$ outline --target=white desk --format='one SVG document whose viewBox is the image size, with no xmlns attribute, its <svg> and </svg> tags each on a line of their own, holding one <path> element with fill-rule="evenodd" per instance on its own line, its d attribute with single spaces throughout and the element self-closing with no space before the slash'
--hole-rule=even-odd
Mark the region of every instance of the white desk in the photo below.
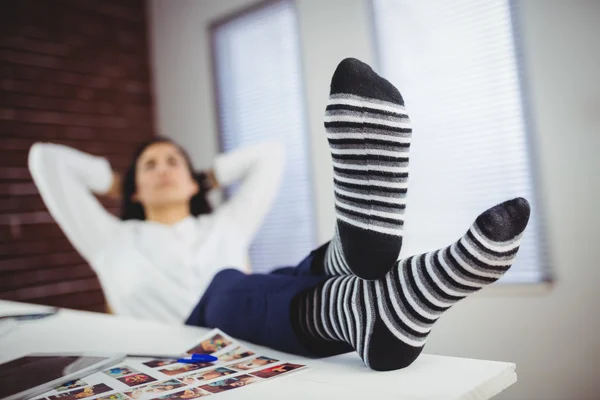
<svg viewBox="0 0 600 400">
<path fill-rule="evenodd" d="M 422 354 L 410 367 L 399 371 L 377 372 L 367 369 L 357 355 L 353 353 L 317 360 L 286 354 L 252 344 L 247 344 L 261 353 L 284 360 L 309 365 L 309 370 L 231 392 L 218 394 L 218 399 L 242 398 L 247 399 L 326 399 L 343 398 L 348 399 L 365 398 L 416 400 L 489 399 L 516 382 L 515 364 Z M 17 326 L 0 336 L 0 363 L 34 352 L 70 352 L 87 351 L 117 353 L 162 353 L 183 352 L 197 341 L 208 329 L 169 325 L 102 314 L 69 310 L 61 310 L 57 315 L 39 320 L 19 322 Z M 44 307 L 0 300 L 0 315 L 16 314 L 22 312 L 38 311 Z"/>
</svg>

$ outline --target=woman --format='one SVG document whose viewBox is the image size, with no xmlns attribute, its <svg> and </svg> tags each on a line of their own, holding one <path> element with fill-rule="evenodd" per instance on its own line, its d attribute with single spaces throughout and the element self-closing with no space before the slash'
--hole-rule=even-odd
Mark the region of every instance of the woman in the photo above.
<svg viewBox="0 0 600 400">
<path fill-rule="evenodd" d="M 219 156 L 212 171 L 212 186 L 227 185 L 243 178 L 239 189 L 231 199 L 212 213 L 206 197 L 208 184 L 194 176 L 189 158 L 182 149 L 167 139 L 157 137 L 139 148 L 120 186 L 120 178 L 111 169 L 107 161 L 64 146 L 38 143 L 31 148 L 29 159 L 31 174 L 50 212 L 74 246 L 97 273 L 112 311 L 120 315 L 171 322 L 184 322 L 215 273 L 226 267 L 245 269 L 249 245 L 269 209 L 278 190 L 284 163 L 283 147 L 276 143 L 266 143 Z M 106 211 L 91 192 L 115 196 L 120 193 L 123 201 L 121 221 Z"/>
<path fill-rule="evenodd" d="M 436 320 L 454 303 L 500 278 L 512 265 L 531 211 L 526 200 L 519 198 L 504 202 L 482 213 L 462 238 L 444 249 L 399 260 L 407 192 L 409 151 L 412 132 L 402 97 L 396 88 L 359 60 L 349 59 L 341 61 L 332 78 L 325 124 L 333 161 L 336 222 L 334 238 L 309 254 L 297 267 L 282 267 L 269 274 L 246 274 L 240 271 L 245 250 L 272 198 L 275 186 L 266 185 L 259 177 L 270 176 L 279 179 L 281 153 L 272 147 L 259 150 L 274 164 L 265 163 L 250 185 L 251 174 L 245 180 L 239 195 L 209 217 L 192 217 L 190 201 L 198 190 L 182 151 L 169 143 L 151 144 L 134 161 L 132 200 L 144 210 L 140 220 L 121 222 L 102 211 L 82 182 L 100 193 L 111 187 L 110 170 L 105 160 L 87 158 L 72 150 L 60 149 L 66 160 L 61 164 L 34 146 L 31 156 L 32 173 L 51 212 L 81 253 L 92 263 L 119 313 L 168 320 L 185 320 L 187 324 L 219 328 L 233 336 L 284 351 L 310 356 L 327 356 L 356 350 L 367 366 L 378 371 L 408 367 L 419 355 Z M 219 180 L 228 182 L 226 169 L 217 165 L 215 172 Z M 175 171 L 170 179 L 154 174 L 155 168 Z M 47 187 L 52 176 L 68 193 Z M 232 156 L 248 161 L 256 159 L 247 154 Z M 243 244 L 231 248 L 238 239 Z"/>
</svg>

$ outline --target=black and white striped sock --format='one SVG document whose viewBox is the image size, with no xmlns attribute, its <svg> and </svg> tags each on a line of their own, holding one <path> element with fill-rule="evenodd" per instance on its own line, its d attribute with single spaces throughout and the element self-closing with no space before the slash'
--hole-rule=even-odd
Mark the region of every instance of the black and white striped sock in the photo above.
<svg viewBox="0 0 600 400">
<path fill-rule="evenodd" d="M 401 249 L 406 194 L 407 190 L 409 150 L 412 131 L 402 96 L 392 84 L 378 75 L 367 65 L 355 59 L 345 59 L 338 66 L 332 78 L 330 95 L 325 116 L 325 126 L 333 160 L 335 201 L 337 220 L 335 236 L 330 245 L 325 260 L 325 273 L 329 275 L 343 275 L 352 273 L 364 279 L 377 279 L 389 271 L 397 260 Z"/>
<path fill-rule="evenodd" d="M 361 279 L 353 275 L 332 277 L 317 287 L 297 297 L 294 307 L 298 309 L 298 319 L 295 323 L 297 333 L 316 346 L 329 346 L 334 341 L 348 343 L 356 350 L 367 366 L 375 370 L 390 370 L 403 368 L 411 364 L 419 355 L 434 324 L 443 313 L 459 300 L 500 278 L 511 266 L 517 254 L 522 234 L 528 222 L 530 211 L 528 202 L 521 197 L 498 205 L 481 214 L 465 235 L 459 241 L 444 249 L 399 260 L 389 273 L 377 280 L 371 281 Z"/>
</svg>

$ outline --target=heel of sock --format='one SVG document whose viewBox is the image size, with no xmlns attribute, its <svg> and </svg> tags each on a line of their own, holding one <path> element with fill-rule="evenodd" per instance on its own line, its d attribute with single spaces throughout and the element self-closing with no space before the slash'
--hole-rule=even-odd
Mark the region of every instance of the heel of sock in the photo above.
<svg viewBox="0 0 600 400">
<path fill-rule="evenodd" d="M 376 234 L 366 234 L 364 229 L 349 224 L 342 221 L 338 221 L 338 228 L 341 238 L 342 248 L 346 262 L 351 271 L 357 276 L 363 279 L 370 280 L 378 279 L 388 273 L 394 265 L 398 258 L 402 244 L 402 236 L 387 235 L 378 233 Z"/>
<path fill-rule="evenodd" d="M 369 346 L 368 357 L 368 366 L 372 369 L 378 371 L 387 371 L 396 370 L 408 367 L 415 361 L 422 351 L 424 346 L 420 347 L 413 347 L 408 345 L 395 337 L 387 328 L 382 320 L 378 317 L 375 322 Z"/>
</svg>

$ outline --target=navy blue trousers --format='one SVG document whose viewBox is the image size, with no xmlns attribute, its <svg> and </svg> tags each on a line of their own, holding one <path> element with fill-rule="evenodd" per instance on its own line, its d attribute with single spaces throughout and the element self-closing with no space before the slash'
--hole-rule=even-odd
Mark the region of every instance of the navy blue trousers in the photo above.
<svg viewBox="0 0 600 400">
<path fill-rule="evenodd" d="M 302 334 L 297 325 L 300 318 L 295 300 L 298 295 L 317 286 L 330 277 L 325 275 L 323 271 L 325 253 L 328 243 L 311 252 L 298 266 L 279 268 L 267 274 L 245 274 L 236 269 L 226 269 L 216 274 L 208 288 L 187 320 L 185 324 L 219 329 L 234 337 L 278 350 L 303 356 L 322 357 L 344 353 L 354 350 L 346 343 L 319 341 Z"/>
</svg>

